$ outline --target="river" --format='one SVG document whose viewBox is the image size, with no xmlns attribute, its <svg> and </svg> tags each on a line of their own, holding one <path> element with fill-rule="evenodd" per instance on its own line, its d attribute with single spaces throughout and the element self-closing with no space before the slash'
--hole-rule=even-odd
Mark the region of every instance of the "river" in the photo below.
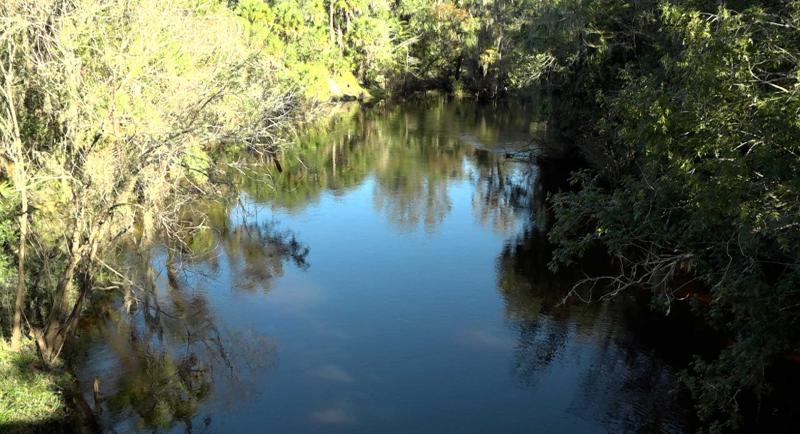
<svg viewBox="0 0 800 434">
<path fill-rule="evenodd" d="M 434 99 L 360 109 L 322 131 L 306 134 L 282 158 L 280 172 L 272 164 L 254 172 L 240 171 L 232 197 L 210 199 L 203 212 L 208 229 L 189 239 L 185 250 L 196 254 L 177 257 L 162 247 L 126 258 L 137 277 L 134 291 L 110 291 L 95 299 L 80 328 L 73 357 L 82 394 L 96 411 L 103 429 L 117 431 L 327 433 L 518 433 L 683 432 L 692 429 L 691 402 L 678 388 L 677 374 L 685 361 L 661 340 L 663 321 L 623 300 L 613 303 L 561 302 L 577 276 L 595 266 L 589 262 L 555 275 L 548 270 L 549 252 L 544 233 L 549 222 L 541 168 L 525 159 L 522 151 L 549 152 L 547 125 L 531 106 L 519 103 L 483 106 L 471 102 Z"/>
</svg>

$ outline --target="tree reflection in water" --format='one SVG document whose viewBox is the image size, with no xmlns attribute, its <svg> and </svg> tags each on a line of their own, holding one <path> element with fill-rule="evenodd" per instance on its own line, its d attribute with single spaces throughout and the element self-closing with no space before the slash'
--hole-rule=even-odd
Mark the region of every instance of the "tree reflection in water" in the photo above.
<svg viewBox="0 0 800 434">
<path fill-rule="evenodd" d="M 313 203 L 324 189 L 339 191 L 374 177 L 373 204 L 398 228 L 412 230 L 421 226 L 427 231 L 434 230 L 452 210 L 451 190 L 453 182 L 471 182 L 473 216 L 483 225 L 509 237 L 497 260 L 498 287 L 505 302 L 506 319 L 517 337 L 512 371 L 522 386 L 534 388 L 544 372 L 565 359 L 584 360 L 578 395 L 573 398 L 572 413 L 577 417 L 602 421 L 610 431 L 657 431 L 676 432 L 686 430 L 691 421 L 677 391 L 676 372 L 652 346 L 642 344 L 626 319 L 635 308 L 622 300 L 609 304 L 561 303 L 577 276 L 602 270 L 604 259 L 596 258 L 554 275 L 547 267 L 552 252 L 545 233 L 550 215 L 545 201 L 548 192 L 565 186 L 564 177 L 575 161 L 566 161 L 566 166 L 551 162 L 541 167 L 506 157 L 510 148 L 527 145 L 531 134 L 545 133 L 539 123 L 529 127 L 523 111 L 483 109 L 470 104 L 434 104 L 422 111 L 417 107 L 392 106 L 359 113 L 337 133 L 312 139 L 308 156 L 292 158 L 303 178 L 291 174 L 292 188 L 259 191 L 258 202 L 282 205 L 291 210 Z M 538 151 L 558 153 L 557 147 L 549 143 Z M 520 131 L 528 135 L 520 139 Z"/>
<path fill-rule="evenodd" d="M 601 272 L 606 260 L 600 255 L 588 256 L 586 262 L 554 274 L 548 267 L 552 251 L 546 236 L 547 209 L 542 198 L 554 180 L 541 178 L 541 171 L 535 172 L 533 182 L 509 183 L 509 177 L 501 178 L 501 169 L 489 169 L 482 173 L 484 188 L 476 189 L 486 196 L 478 198 L 489 204 L 524 204 L 532 211 L 529 220 L 520 233 L 507 241 L 497 261 L 498 287 L 504 299 L 507 321 L 517 335 L 513 371 L 523 386 L 536 387 L 537 382 L 556 360 L 571 360 L 583 367 L 578 396 L 574 397 L 570 412 L 578 417 L 599 420 L 612 432 L 685 432 L 692 425 L 692 416 L 679 401 L 689 399 L 679 388 L 676 369 L 661 358 L 655 348 L 648 347 L 636 338 L 637 330 L 627 320 L 631 315 L 644 316 L 629 300 L 588 304 L 572 299 L 563 302 L 573 283 L 582 276 Z M 636 326 L 653 327 L 645 321 Z"/>
<path fill-rule="evenodd" d="M 609 431 L 686 431 L 692 425 L 676 387 L 676 371 L 665 360 L 662 339 L 649 341 L 639 336 L 654 324 L 623 299 L 611 304 L 561 303 L 576 277 L 601 271 L 604 259 L 591 259 L 555 274 L 547 268 L 551 252 L 545 233 L 549 218 L 546 193 L 562 186 L 567 168 L 549 163 L 537 166 L 506 157 L 511 147 L 529 144 L 529 136 L 544 129 L 523 111 L 483 109 L 470 103 L 433 104 L 429 107 L 387 106 L 357 112 L 352 118 L 341 120 L 324 133 L 306 135 L 303 144 L 280 155 L 284 171 L 280 175 L 270 166 L 237 167 L 231 174 L 232 195 L 202 205 L 203 224 L 210 227 L 186 240 L 186 248 L 194 255 L 179 260 L 162 250 L 121 262 L 137 265 L 135 287 L 122 302 L 94 303 L 82 330 L 84 345 L 79 380 L 91 404 L 93 379 L 99 377 L 99 405 L 103 425 L 122 431 L 167 429 L 211 430 L 218 399 L 236 402 L 248 396 L 274 358 L 276 346 L 256 331 L 233 332 L 218 321 L 210 304 L 227 305 L 212 291 L 206 291 L 200 274 L 226 275 L 232 290 L 250 293 L 270 290 L 270 282 L 291 267 L 307 268 L 308 248 L 276 224 L 255 213 L 270 207 L 286 215 L 299 214 L 327 195 L 337 198 L 351 189 L 366 187 L 373 201 L 365 206 L 389 221 L 391 230 L 435 231 L 455 207 L 453 202 L 467 200 L 467 220 L 508 238 L 496 261 L 497 286 L 505 305 L 505 319 L 515 339 L 511 367 L 513 377 L 533 395 L 542 378 L 558 378 L 558 369 L 576 373 L 578 386 L 569 411 L 574 417 L 602 422 Z M 508 374 L 504 372 L 485 372 L 488 379 Z M 646 318 L 632 326 L 630 316 Z"/>
<path fill-rule="evenodd" d="M 236 226 L 222 237 L 222 243 L 229 262 L 229 268 L 238 271 L 232 274 L 235 288 L 250 291 L 261 288 L 265 291 L 269 289 L 272 278 L 284 275 L 284 264 L 288 261 L 292 262 L 297 268 L 305 269 L 310 265 L 306 262 L 309 248 L 299 243 L 292 232 L 279 230 L 275 221 L 268 222 L 243 222 Z"/>
<path fill-rule="evenodd" d="M 511 234 L 518 226 L 520 217 L 529 215 L 532 211 L 535 216 L 536 204 L 531 201 L 540 196 L 530 194 L 530 189 L 536 177 L 538 168 L 534 165 L 524 162 L 509 160 L 494 152 L 476 149 L 474 155 L 477 175 L 474 175 L 474 192 L 472 202 L 474 213 L 481 224 L 492 227 L 499 234 Z"/>
<path fill-rule="evenodd" d="M 98 415 L 102 426 L 122 432 L 169 429 L 181 424 L 187 432 L 209 428 L 214 416 L 197 414 L 212 395 L 230 405 L 258 391 L 249 389 L 274 361 L 275 345 L 264 335 L 252 330 L 234 331 L 217 322 L 198 273 L 192 272 L 206 266 L 215 269 L 219 265 L 208 261 L 178 265 L 173 250 L 144 254 L 129 262 L 137 265 L 131 272 L 136 278 L 121 301 L 114 303 L 94 303 L 81 329 L 80 341 L 84 343 L 83 354 L 76 355 L 76 360 L 84 367 L 79 378 L 85 397 Z M 250 290 L 282 274 L 284 261 L 292 261 L 299 267 L 305 267 L 308 248 L 299 243 L 290 232 L 277 230 L 275 223 L 245 223 L 231 228 L 219 227 L 215 230 L 216 244 L 221 245 L 228 256 L 231 276 L 236 276 L 234 286 Z M 92 348 L 91 342 L 102 344 Z"/>
<path fill-rule="evenodd" d="M 515 107 L 515 111 L 495 110 L 470 103 L 450 103 L 434 100 L 414 103 L 382 106 L 337 119 L 324 132 L 311 132 L 302 137 L 297 147 L 286 150 L 282 156 L 284 171 L 279 174 L 270 166 L 256 166 L 251 176 L 242 176 L 237 172 L 230 173 L 242 191 L 246 191 L 253 201 L 297 212 L 318 201 L 323 190 L 339 194 L 362 183 L 371 176 L 374 180 L 373 206 L 384 213 L 392 224 L 404 230 L 410 230 L 421 225 L 428 231 L 435 229 L 452 210 L 449 182 L 469 179 L 474 175 L 467 169 L 499 170 L 504 157 L 489 150 L 499 143 L 505 148 L 527 146 L 529 125 L 525 107 Z M 480 208 L 497 225 L 509 224 L 508 207 L 497 203 L 484 203 Z M 502 209 L 493 209 L 492 205 L 500 205 Z"/>
<path fill-rule="evenodd" d="M 373 199 L 376 208 L 385 212 L 393 224 L 405 229 L 412 229 L 422 224 L 426 230 L 431 230 L 443 221 L 452 208 L 452 202 L 449 196 L 448 181 L 464 177 L 463 164 L 468 148 L 453 137 L 445 134 L 430 134 L 428 130 L 405 127 L 399 135 L 393 139 L 398 144 L 387 150 L 388 154 L 376 168 L 375 174 L 376 182 Z"/>
</svg>

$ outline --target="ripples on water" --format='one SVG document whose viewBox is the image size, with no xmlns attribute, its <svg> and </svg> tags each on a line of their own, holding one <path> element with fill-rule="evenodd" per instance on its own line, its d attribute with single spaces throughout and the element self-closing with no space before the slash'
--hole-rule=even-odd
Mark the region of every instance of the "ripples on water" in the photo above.
<svg viewBox="0 0 800 434">
<path fill-rule="evenodd" d="M 548 220 L 541 169 L 511 156 L 536 144 L 534 152 L 548 152 L 546 128 L 525 105 L 489 106 L 439 100 L 431 102 L 365 109 L 337 122 L 327 132 L 310 134 L 282 157 L 283 173 L 261 168 L 247 175 L 231 173 L 239 193 L 201 205 L 211 229 L 186 241 L 192 256 L 179 257 L 160 247 L 147 252 L 127 252 L 123 260 L 135 277 L 136 290 L 95 300 L 81 331 L 78 377 L 88 403 L 95 403 L 94 383 L 103 426 L 120 431 L 331 433 L 478 433 L 686 431 L 690 409 L 676 387 L 676 373 L 660 349 L 641 336 L 648 333 L 649 319 L 625 303 L 559 306 L 575 275 L 594 268 L 591 262 L 556 276 L 548 271 L 549 251 L 543 232 Z"/>
</svg>

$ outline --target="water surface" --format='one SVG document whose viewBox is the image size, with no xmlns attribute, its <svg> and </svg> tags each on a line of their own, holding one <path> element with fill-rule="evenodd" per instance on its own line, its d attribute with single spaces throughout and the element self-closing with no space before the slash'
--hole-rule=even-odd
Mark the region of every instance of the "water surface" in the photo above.
<svg viewBox="0 0 800 434">
<path fill-rule="evenodd" d="M 236 193 L 206 204 L 208 230 L 186 242 L 197 255 L 177 257 L 164 248 L 128 255 L 138 277 L 136 290 L 95 302 L 81 332 L 78 376 L 87 401 L 94 404 L 93 384 L 96 377 L 103 427 L 120 431 L 327 433 L 512 433 L 681 432 L 687 430 L 687 414 L 668 355 L 645 337 L 648 324 L 622 305 L 559 303 L 573 282 L 569 276 L 554 276 L 547 270 L 548 252 L 543 232 L 547 219 L 540 169 L 511 155 L 546 140 L 546 128 L 525 105 L 480 106 L 470 102 L 434 101 L 360 110 L 325 130 L 302 138 L 300 147 L 282 156 L 282 173 L 270 167 L 236 176 Z"/>
</svg>

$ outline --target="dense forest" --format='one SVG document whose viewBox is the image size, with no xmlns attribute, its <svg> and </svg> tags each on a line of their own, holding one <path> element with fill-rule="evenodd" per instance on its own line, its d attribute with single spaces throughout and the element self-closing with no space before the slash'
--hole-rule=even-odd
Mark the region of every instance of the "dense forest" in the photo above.
<svg viewBox="0 0 800 434">
<path fill-rule="evenodd" d="M 4 0 L 0 6 L 0 333 L 3 337 L 1 367 L 9 372 L 12 354 L 21 350 L 30 361 L 35 351 L 42 374 L 65 371 L 62 354 L 79 319 L 94 295 L 130 284 L 130 277 L 108 258 L 122 243 L 143 250 L 159 239 L 181 256 L 205 222 L 186 209 L 200 197 L 230 193 L 230 173 L 247 170 L 242 161 L 256 159 L 291 173 L 284 159 L 298 130 L 322 122 L 336 101 L 402 98 L 416 92 L 436 90 L 485 101 L 508 97 L 540 98 L 554 130 L 572 145 L 582 168 L 570 175 L 570 187 L 547 197 L 556 217 L 548 238 L 556 249 L 550 265 L 554 271 L 601 247 L 614 262 L 613 274 L 590 276 L 574 285 L 570 297 L 597 302 L 635 291 L 648 294 L 653 308 L 667 316 L 676 305 L 688 306 L 722 337 L 723 349 L 686 367 L 684 382 L 693 395 L 700 419 L 712 432 L 738 429 L 743 401 L 759 402 L 771 392 L 770 372 L 776 365 L 797 360 L 800 342 L 800 1 L 642 0 L 127 0 Z M 59 403 L 42 398 L 45 409 L 17 411 L 32 394 L 10 375 L 0 379 L 0 423 L 48 416 Z M 37 377 L 37 392 L 44 395 L 52 385 Z"/>
</svg>

